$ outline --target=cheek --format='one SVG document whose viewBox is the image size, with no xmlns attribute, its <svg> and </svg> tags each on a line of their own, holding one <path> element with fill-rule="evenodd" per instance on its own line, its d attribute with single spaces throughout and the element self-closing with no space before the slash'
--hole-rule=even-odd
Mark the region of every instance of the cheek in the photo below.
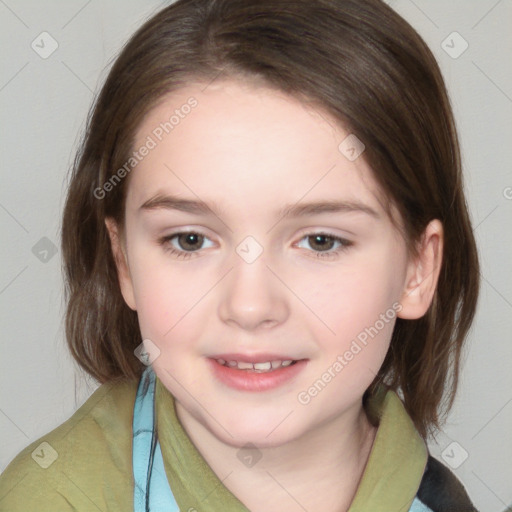
<svg viewBox="0 0 512 512">
<path fill-rule="evenodd" d="M 131 272 L 138 317 L 142 332 L 145 337 L 160 337 L 162 333 L 158 336 L 155 336 L 161 331 L 166 332 L 171 326 L 172 314 L 177 298 L 173 292 L 173 288 L 171 288 L 172 276 L 164 272 L 148 258 L 134 257 L 131 262 Z"/>
<path fill-rule="evenodd" d="M 382 257 L 381 253 L 381 258 L 365 257 L 354 263 L 330 272 L 323 277 L 317 275 L 313 278 L 302 279 L 298 295 L 303 297 L 305 302 L 316 316 L 322 320 L 324 330 L 329 331 L 333 337 L 345 339 L 356 337 L 360 332 L 378 322 L 382 315 L 388 313 L 388 317 L 394 318 L 393 304 L 400 298 L 400 288 L 397 284 L 398 265 L 394 265 L 391 258 Z M 385 334 L 390 334 L 389 330 L 383 329 L 380 321 L 378 325 Z"/>
<path fill-rule="evenodd" d="M 343 366 L 342 377 L 337 381 L 357 392 L 364 391 L 373 380 L 379 369 L 386 355 L 400 305 L 398 301 L 400 297 L 400 255 L 397 251 L 381 252 L 378 258 L 372 255 L 359 258 L 357 262 L 336 272 L 332 272 L 329 280 L 309 280 L 302 283 L 302 290 L 309 295 L 305 301 L 321 320 L 316 322 L 313 334 L 327 354 L 326 371 L 336 362 Z M 333 368 L 332 372 L 337 373 Z"/>
<path fill-rule="evenodd" d="M 159 249 L 149 249 L 134 253 L 131 260 L 132 278 L 140 328 L 143 339 L 150 339 L 166 354 L 179 352 L 182 348 L 191 347 L 190 339 L 200 339 L 200 332 L 205 329 L 205 296 L 214 284 L 213 278 L 208 279 L 202 272 L 185 271 L 187 262 L 169 262 L 163 252 Z"/>
</svg>

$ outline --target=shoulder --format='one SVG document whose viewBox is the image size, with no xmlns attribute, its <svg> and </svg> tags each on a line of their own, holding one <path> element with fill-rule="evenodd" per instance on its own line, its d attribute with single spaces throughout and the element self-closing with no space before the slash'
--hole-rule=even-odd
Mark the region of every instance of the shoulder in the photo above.
<svg viewBox="0 0 512 512">
<path fill-rule="evenodd" d="M 463 485 L 451 471 L 439 461 L 429 454 L 427 464 L 420 485 L 417 495 L 417 498 L 434 512 L 478 512 L 472 503 Z"/>
<path fill-rule="evenodd" d="M 132 432 L 133 408 L 137 386 L 137 381 L 117 381 L 101 385 L 69 419 L 47 434 L 33 442 L 19 453 L 10 463 L 0 477 L 0 512 L 12 512 L 24 510 L 57 511 L 100 509 L 117 510 L 132 509 Z"/>
</svg>

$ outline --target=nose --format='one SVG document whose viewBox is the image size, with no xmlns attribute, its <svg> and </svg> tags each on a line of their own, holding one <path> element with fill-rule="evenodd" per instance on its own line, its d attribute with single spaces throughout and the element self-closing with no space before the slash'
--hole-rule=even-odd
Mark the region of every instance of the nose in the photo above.
<svg viewBox="0 0 512 512">
<path fill-rule="evenodd" d="M 219 317 L 223 322 L 237 326 L 242 329 L 252 331 L 262 328 L 270 328 L 285 322 L 289 315 L 289 309 L 287 289 L 281 280 L 275 275 L 276 271 L 269 268 L 262 256 L 252 263 L 246 262 L 236 256 L 240 260 L 235 262 L 234 267 L 222 281 L 222 292 L 218 310 Z"/>
</svg>

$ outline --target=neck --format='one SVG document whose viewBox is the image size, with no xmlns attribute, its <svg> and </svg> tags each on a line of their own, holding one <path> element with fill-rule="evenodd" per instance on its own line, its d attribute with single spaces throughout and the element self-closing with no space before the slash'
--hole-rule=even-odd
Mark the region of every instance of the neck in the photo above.
<svg viewBox="0 0 512 512">
<path fill-rule="evenodd" d="M 326 422 L 318 428 L 280 446 L 258 449 L 262 458 L 252 468 L 237 464 L 235 470 L 232 462 L 241 448 L 226 444 L 213 435 L 204 425 L 191 416 L 176 402 L 177 415 L 186 432 L 207 463 L 222 482 L 251 512 L 264 512 L 318 510 L 326 512 L 346 512 L 355 495 L 370 453 L 377 429 L 370 424 L 361 403 L 341 416 Z"/>
</svg>

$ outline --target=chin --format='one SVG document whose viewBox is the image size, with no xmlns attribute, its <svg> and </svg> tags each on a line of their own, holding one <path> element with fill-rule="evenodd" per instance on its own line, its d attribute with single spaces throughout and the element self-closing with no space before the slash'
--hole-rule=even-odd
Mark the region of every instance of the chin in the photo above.
<svg viewBox="0 0 512 512">
<path fill-rule="evenodd" d="M 289 436 L 284 437 L 278 437 L 268 436 L 268 433 L 262 433 L 242 432 L 238 434 L 233 433 L 234 437 L 231 437 L 223 432 L 221 437 L 219 432 L 215 432 L 216 436 L 224 443 L 235 448 L 241 449 L 248 448 L 249 446 L 262 449 L 278 447 L 286 444 L 291 440 Z"/>
<path fill-rule="evenodd" d="M 256 423 L 250 420 L 242 421 L 238 417 L 236 422 L 227 422 L 225 423 L 228 434 L 220 425 L 208 423 L 207 428 L 220 440 L 224 443 L 236 448 L 244 448 L 246 445 L 251 444 L 260 448 L 270 448 L 283 445 L 299 437 L 300 433 L 291 431 L 291 425 L 283 425 L 288 421 L 281 417 L 273 421 L 266 420 Z"/>
</svg>

